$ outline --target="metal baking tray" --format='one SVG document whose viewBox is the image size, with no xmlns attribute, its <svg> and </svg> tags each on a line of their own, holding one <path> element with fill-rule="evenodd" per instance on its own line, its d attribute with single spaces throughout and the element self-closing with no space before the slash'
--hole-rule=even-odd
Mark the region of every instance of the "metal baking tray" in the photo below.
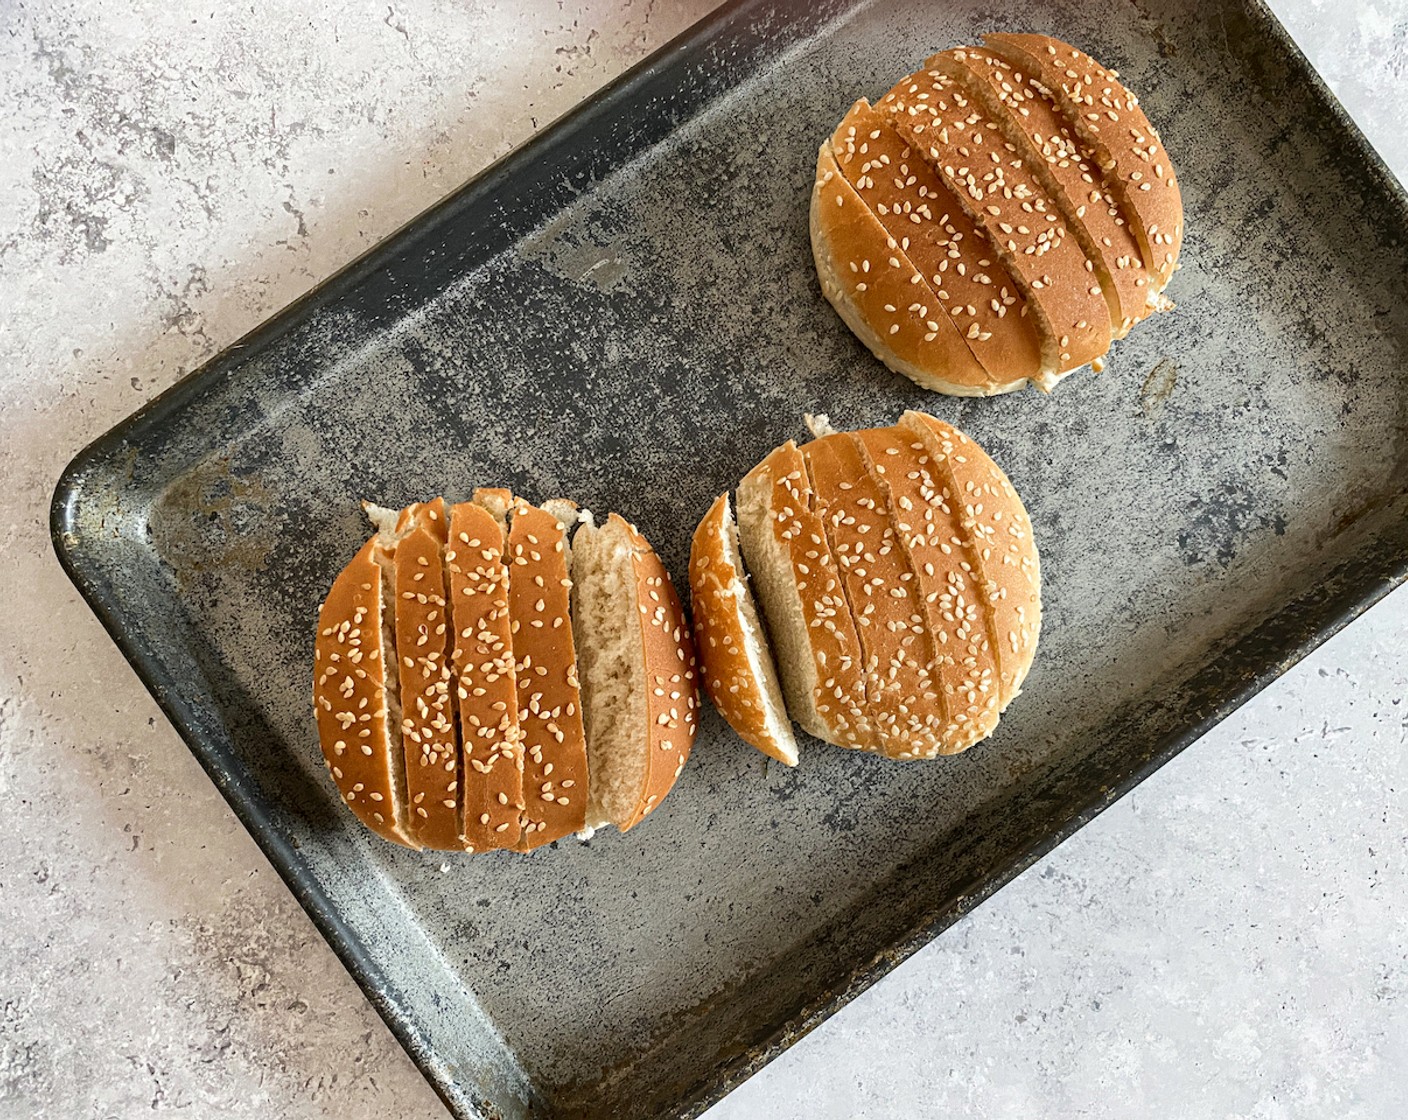
<svg viewBox="0 0 1408 1120">
<path fill-rule="evenodd" d="M 1408 322 L 1405 195 L 1273 18 L 1259 3 L 891 2 L 809 5 L 756 1 L 730 4 L 82 452 L 58 484 L 51 525 L 60 560 L 211 776 L 447 1105 L 461 1118 L 694 1116 L 1100 811 L 1400 581 L 1408 564 L 1405 375 Z M 340 808 L 321 764 L 308 701 L 315 606 L 366 532 L 355 503 L 365 495 L 389 504 L 500 483 L 541 499 L 559 493 L 634 517 L 679 577 L 693 526 L 712 498 L 818 410 L 842 427 L 889 422 L 905 407 L 924 407 L 974 435 L 1012 476 L 1033 515 L 1044 562 L 1046 614 L 1039 659 L 993 740 L 953 760 L 900 765 L 808 742 L 795 772 L 765 762 L 710 714 L 677 791 L 643 827 L 521 856 L 417 856 L 374 839 Z M 929 395 L 875 363 L 822 300 L 809 258 L 806 211 L 817 145 L 856 96 L 876 96 L 929 53 L 995 28 L 1050 30 L 1119 68 L 1142 97 L 1178 166 L 1188 213 L 1182 266 L 1169 291 L 1180 306 L 1120 342 L 1105 373 L 1073 376 L 1049 398 L 1030 391 L 984 402 Z"/>
</svg>

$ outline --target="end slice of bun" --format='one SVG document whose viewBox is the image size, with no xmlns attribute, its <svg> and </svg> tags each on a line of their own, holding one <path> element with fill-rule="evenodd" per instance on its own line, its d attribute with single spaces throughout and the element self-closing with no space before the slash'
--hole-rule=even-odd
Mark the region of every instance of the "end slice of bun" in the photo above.
<svg viewBox="0 0 1408 1120">
<path fill-rule="evenodd" d="M 703 685 L 711 701 L 742 739 L 763 752 L 790 767 L 798 763 L 797 747 L 781 692 L 776 666 L 750 591 L 738 545 L 738 535 L 727 493 L 718 497 L 699 524 L 693 538 L 690 562 L 691 603 L 695 629 L 695 644 Z"/>
<path fill-rule="evenodd" d="M 863 662 L 860 643 L 822 521 L 813 507 L 813 498 L 801 450 L 790 440 L 770 454 L 742 480 L 738 489 L 737 521 L 741 548 L 772 640 L 788 714 L 806 731 L 825 742 L 868 750 L 881 749 L 866 707 Z"/>
<path fill-rule="evenodd" d="M 481 504 L 458 503 L 449 511 L 449 538 L 445 553 L 452 621 L 454 686 L 459 709 L 462 759 L 460 841 L 467 851 L 477 852 L 516 847 L 520 837 L 523 802 L 523 759 L 508 594 L 509 582 L 504 525 Z"/>
<path fill-rule="evenodd" d="M 399 712 L 389 710 L 397 669 L 386 662 L 393 647 L 383 618 L 383 588 L 388 579 L 376 557 L 377 541 L 369 540 L 336 579 L 320 611 L 315 649 L 313 698 L 320 741 L 327 766 L 345 803 L 368 828 L 386 839 L 411 848 L 420 847 L 407 827 L 403 759 L 400 743 Z"/>
<path fill-rule="evenodd" d="M 519 850 L 531 850 L 584 828 L 588 799 L 588 761 L 571 610 L 572 560 L 569 535 L 579 516 L 575 504 L 561 500 L 546 502 L 541 509 L 518 498 L 512 505 L 509 538 L 509 602 L 523 758 L 523 827 Z"/>
<path fill-rule="evenodd" d="M 583 699 L 585 704 L 591 795 L 585 824 L 588 831 L 610 824 L 625 832 L 657 808 L 681 772 L 693 744 L 697 723 L 697 671 L 688 622 L 664 566 L 641 534 L 614 513 L 599 527 L 586 516 L 574 539 L 574 579 L 573 624 L 579 645 Z"/>
<path fill-rule="evenodd" d="M 938 300 L 895 238 L 889 234 L 840 171 L 829 139 L 819 151 L 810 215 L 810 229 L 813 254 L 823 293 L 852 332 L 886 365 L 924 387 L 953 395 L 986 396 L 1020 387 L 1025 379 L 995 384 L 977 360 L 949 316 L 935 314 Z"/>
</svg>

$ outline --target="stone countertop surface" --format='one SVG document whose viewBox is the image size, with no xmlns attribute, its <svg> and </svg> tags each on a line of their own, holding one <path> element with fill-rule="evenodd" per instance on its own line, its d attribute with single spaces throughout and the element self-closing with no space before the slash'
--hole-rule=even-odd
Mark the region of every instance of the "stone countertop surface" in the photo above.
<svg viewBox="0 0 1408 1120">
<path fill-rule="evenodd" d="M 271 0 L 255 5 L 9 1 L 0 11 L 0 639 L 0 1118 L 120 1118 L 165 1114 L 366 1120 L 446 1114 L 60 572 L 47 540 L 47 503 L 58 473 L 77 449 L 706 12 L 712 0 L 507 0 L 358 4 L 337 0 Z M 1408 589 L 1401 589 L 710 1112 L 711 1119 L 966 1116 L 1405 1117 L 1408 1100 Z M 1272 5 L 1400 177 L 1408 177 L 1408 138 L 1399 125 L 1408 91 L 1408 0 L 1274 0 Z"/>
</svg>

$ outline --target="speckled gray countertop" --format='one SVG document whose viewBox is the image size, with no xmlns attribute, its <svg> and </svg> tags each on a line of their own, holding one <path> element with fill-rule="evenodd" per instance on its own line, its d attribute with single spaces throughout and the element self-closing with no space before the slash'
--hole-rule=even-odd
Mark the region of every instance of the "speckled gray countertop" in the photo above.
<svg viewBox="0 0 1408 1120">
<path fill-rule="evenodd" d="M 0 1118 L 148 1116 L 443 1117 L 442 1109 L 60 573 L 47 542 L 47 501 L 58 473 L 77 448 L 706 12 L 711 2 L 573 4 L 549 0 L 375 5 L 277 0 L 250 8 L 74 0 L 66 5 L 0 4 L 0 393 L 0 799 Z M 714 1109 L 711 1119 L 992 1116 L 1401 1117 L 1408 1105 L 1408 591 L 1401 590 Z M 1275 8 L 1399 176 L 1408 176 L 1408 140 L 1399 124 L 1408 94 L 1408 0 L 1276 0 Z"/>
</svg>

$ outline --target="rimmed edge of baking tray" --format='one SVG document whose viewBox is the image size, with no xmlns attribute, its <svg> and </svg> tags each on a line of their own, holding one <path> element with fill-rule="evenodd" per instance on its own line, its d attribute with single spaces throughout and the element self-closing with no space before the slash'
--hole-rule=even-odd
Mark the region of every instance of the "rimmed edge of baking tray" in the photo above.
<svg viewBox="0 0 1408 1120">
<path fill-rule="evenodd" d="M 253 791 L 244 766 L 203 749 L 191 706 L 180 698 L 162 660 L 142 637 L 123 628 L 111 586 L 91 578 L 83 567 L 77 515 L 88 474 L 128 445 L 128 435 L 180 412 L 206 381 L 291 328 L 311 309 L 350 293 L 366 277 L 404 257 L 458 210 L 503 190 L 519 166 L 595 127 L 602 128 L 618 100 L 637 102 L 667 75 L 673 90 L 676 67 L 732 38 L 753 47 L 751 62 L 762 62 L 780 51 L 759 49 L 764 40 L 750 33 L 750 21 L 765 13 L 814 30 L 856 5 L 833 0 L 806 13 L 777 14 L 782 7 L 766 0 L 731 0 L 589 98 L 179 381 L 79 452 L 60 475 L 50 506 L 51 539 L 61 566 L 156 702 L 407 1053 L 454 1115 L 492 1120 L 499 1114 L 492 1104 L 453 1078 L 418 1027 L 404 1015 L 386 978 L 338 913 L 292 844 L 281 837 Z M 747 1046 L 690 1087 L 668 1110 L 681 1118 L 698 1115 L 1003 886 L 1043 857 L 1408 578 L 1408 534 L 1400 524 L 1398 533 L 1380 534 L 1366 550 L 1375 570 L 1366 576 L 1364 555 L 1337 566 L 1315 591 L 1290 601 L 1181 685 L 1183 695 L 1222 697 L 1195 720 L 1136 754 L 1119 780 L 1069 808 L 1064 823 L 1032 842 L 953 901 L 926 916 L 887 949 L 845 973 L 840 984 L 790 1011 L 764 1038 Z M 1305 79 L 1307 97 L 1319 103 L 1343 130 L 1339 143 L 1363 175 L 1363 194 L 1392 201 L 1408 225 L 1408 195 L 1263 0 L 1245 0 L 1242 13 Z M 573 193 L 660 140 L 730 87 L 704 88 L 684 116 L 664 118 L 636 132 L 630 152 L 601 147 L 558 189 Z M 1266 668 L 1236 681 L 1235 666 L 1257 651 Z"/>
</svg>

